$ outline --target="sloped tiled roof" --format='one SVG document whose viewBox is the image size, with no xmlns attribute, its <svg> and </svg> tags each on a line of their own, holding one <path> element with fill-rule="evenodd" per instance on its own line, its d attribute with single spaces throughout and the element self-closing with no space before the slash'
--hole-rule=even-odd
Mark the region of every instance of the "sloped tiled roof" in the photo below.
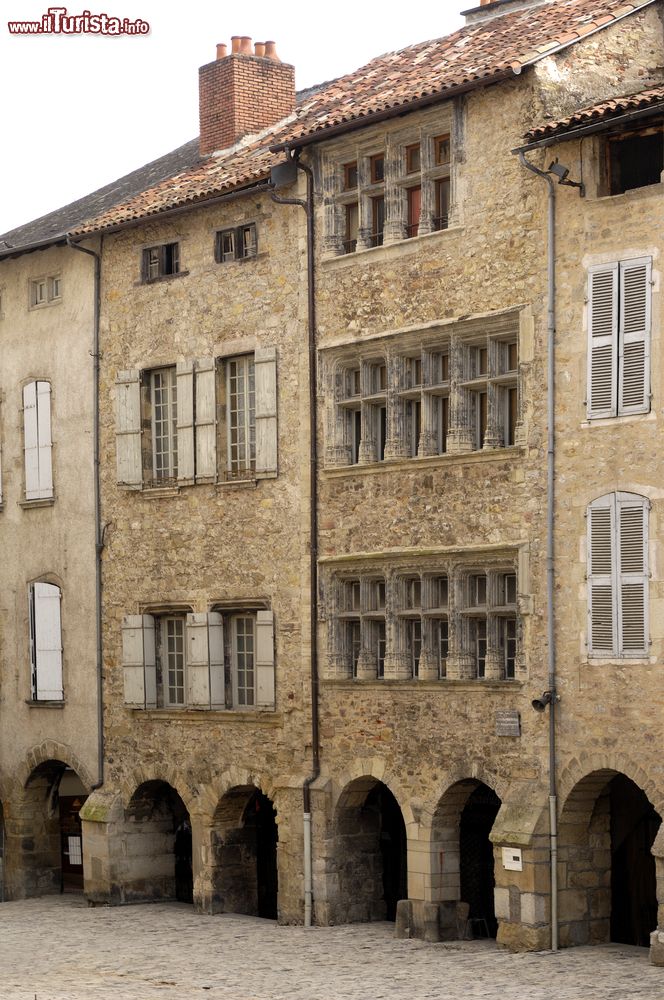
<svg viewBox="0 0 664 1000">
<path fill-rule="evenodd" d="M 654 0 L 544 0 L 540 3 L 511 10 L 469 24 L 450 35 L 380 56 L 356 71 L 304 94 L 294 114 L 252 141 L 212 155 L 195 166 L 183 170 L 76 227 L 74 234 L 80 236 L 139 220 L 173 208 L 202 201 L 231 190 L 251 185 L 267 178 L 272 166 L 283 160 L 283 154 L 270 152 L 270 148 L 303 145 L 359 126 L 409 106 L 442 100 L 458 91 L 486 85 L 517 75 L 526 67 L 550 53 L 571 44 L 656 1 Z"/>
<path fill-rule="evenodd" d="M 525 137 L 530 142 L 569 132 L 605 121 L 609 122 L 631 112 L 652 110 L 654 113 L 661 109 L 664 113 L 664 86 L 621 97 L 612 99 L 581 109 L 562 119 L 541 124 L 530 130 Z"/>
<path fill-rule="evenodd" d="M 74 230 L 90 218 L 107 213 L 112 206 L 126 202 L 140 192 L 152 187 L 165 179 L 171 178 L 176 172 L 192 168 L 201 161 L 198 137 L 175 150 L 86 196 L 55 211 L 5 233 L 0 238 L 0 256 L 9 255 L 10 249 L 18 250 L 39 241 L 54 239 Z"/>
</svg>

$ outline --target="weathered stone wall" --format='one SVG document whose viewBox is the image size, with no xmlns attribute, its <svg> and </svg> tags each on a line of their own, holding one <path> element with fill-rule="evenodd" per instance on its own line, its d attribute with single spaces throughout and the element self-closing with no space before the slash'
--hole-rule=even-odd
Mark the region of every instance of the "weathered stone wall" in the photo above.
<svg viewBox="0 0 664 1000">
<path fill-rule="evenodd" d="M 431 934 L 430 917 L 416 901 L 458 899 L 454 852 L 439 851 L 430 820 L 457 779 L 482 778 L 504 802 L 493 830 L 499 942 L 517 949 L 549 945 L 548 719 L 529 705 L 547 686 L 545 615 L 546 255 L 546 186 L 523 170 L 511 152 L 531 123 L 660 79 L 662 32 L 659 13 L 652 9 L 553 58 L 517 81 L 467 96 L 453 154 L 453 188 L 457 193 L 449 230 L 321 261 L 317 275 L 320 364 L 345 345 L 356 344 L 358 358 L 374 355 L 383 335 L 415 341 L 418 327 L 424 343 L 430 325 L 512 309 L 520 312 L 519 355 L 524 430 L 519 449 L 384 462 L 322 471 L 320 488 L 322 577 L 329 582 L 333 574 L 394 562 L 412 569 L 432 558 L 472 551 L 479 562 L 482 545 L 528 546 L 527 574 L 520 574 L 521 650 L 526 668 L 516 682 L 322 680 L 321 700 L 322 773 L 328 779 L 326 821 L 318 835 L 329 838 L 335 829 L 334 804 L 349 780 L 372 773 L 390 787 L 401 804 L 409 835 L 409 888 L 417 934 Z M 629 761 L 638 761 L 656 783 L 662 769 L 647 748 L 661 743 L 661 701 L 653 666 L 661 657 L 661 594 L 655 571 L 651 584 L 652 656 L 643 664 L 589 664 L 582 647 L 586 626 L 584 512 L 589 499 L 615 488 L 660 497 L 653 462 L 660 449 L 655 414 L 661 387 L 658 245 L 653 243 L 662 199 L 658 188 L 601 201 L 559 188 L 557 411 L 557 641 L 561 696 L 558 754 L 559 771 L 584 754 L 589 772 L 610 754 L 617 769 L 644 783 Z M 601 428 L 584 426 L 586 337 L 583 328 L 586 266 L 592 262 L 650 253 L 655 261 L 652 414 Z M 592 143 L 585 143 L 582 166 L 575 145 L 531 155 L 534 162 L 546 167 L 558 152 L 574 178 L 592 175 Z M 496 736 L 495 712 L 514 709 L 521 715 L 521 737 Z M 323 674 L 329 653 L 326 637 L 335 606 L 324 589 L 319 655 Z M 523 871 L 503 869 L 502 845 L 522 847 Z M 661 563 L 657 503 L 651 512 L 652 566 Z M 320 872 L 329 889 L 325 907 L 333 907 L 340 887 Z M 377 148 L 388 130 L 405 128 L 402 123 L 374 128 Z M 338 141 L 340 157 L 348 161 L 346 140 Z M 325 428 L 318 443 L 321 456 L 326 446 Z"/>
<path fill-rule="evenodd" d="M 52 757 L 78 770 L 84 783 L 92 783 L 97 771 L 96 647 L 92 411 L 94 267 L 89 257 L 68 248 L 52 248 L 0 263 L 1 316 L 0 427 L 3 495 L 0 516 L 0 550 L 2 554 L 2 587 L 0 593 L 0 661 L 2 692 L 0 707 L 0 787 L 4 790 L 5 850 L 5 895 L 10 898 L 59 888 L 59 832 L 45 795 L 38 801 L 23 789 L 33 769 Z M 64 703 L 55 707 L 32 701 L 28 593 L 29 584 L 37 579 L 55 583 L 61 588 Z M 34 378 L 51 382 L 52 451 L 54 500 L 25 503 L 23 414 L 22 387 Z M 30 281 L 41 276 L 61 277 L 61 298 L 53 303 L 30 309 Z"/>
<path fill-rule="evenodd" d="M 308 523 L 308 486 L 306 313 L 298 278 L 304 215 L 295 208 L 276 206 L 265 194 L 128 230 L 105 240 L 102 298 L 102 516 L 107 525 L 104 558 L 104 627 L 107 772 L 104 793 L 123 791 L 124 809 L 148 768 L 151 776 L 169 782 L 186 803 L 194 826 L 195 902 L 207 909 L 214 894 L 211 849 L 215 810 L 223 792 L 212 802 L 214 784 L 233 767 L 243 776 L 236 784 L 258 786 L 276 802 L 279 823 L 280 913 L 283 920 L 301 920 L 301 826 L 282 814 L 280 795 L 289 802 L 288 785 L 299 787 L 308 769 L 308 682 L 304 669 L 308 632 L 306 531 Z M 198 485 L 164 490 L 130 491 L 117 485 L 115 471 L 115 378 L 120 369 L 147 369 L 180 361 L 250 352 L 259 347 L 276 347 L 278 399 L 278 476 L 273 479 Z M 121 626 L 122 616 L 175 606 L 205 613 L 215 602 L 242 607 L 254 601 L 264 602 L 275 612 L 276 704 L 275 711 L 130 710 L 124 706 Z M 214 258 L 214 231 L 247 222 L 257 223 L 258 257 L 219 265 Z M 140 284 L 141 247 L 178 240 L 182 274 L 153 284 Z M 99 900 L 121 878 L 111 859 L 98 866 L 106 849 L 93 832 L 86 868 L 88 890 Z M 86 814 L 86 834 L 95 821 L 94 798 Z M 130 878 L 139 878 L 140 863 L 134 858 Z M 102 808 L 99 822 L 110 822 Z M 91 877 L 96 865 L 102 877 Z"/>
</svg>

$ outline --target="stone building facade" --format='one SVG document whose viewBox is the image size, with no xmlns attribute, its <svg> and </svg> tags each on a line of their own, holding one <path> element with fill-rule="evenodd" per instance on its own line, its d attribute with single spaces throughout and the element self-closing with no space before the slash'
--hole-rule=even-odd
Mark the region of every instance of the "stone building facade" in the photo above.
<svg viewBox="0 0 664 1000">
<path fill-rule="evenodd" d="M 3 561 L 0 635 L 2 647 L 2 701 L 0 707 L 0 800 L 2 807 L 3 899 L 61 890 L 62 885 L 83 888 L 79 808 L 98 776 L 94 494 L 93 483 L 93 340 L 94 286 L 91 260 L 65 246 L 53 246 L 24 255 L 6 256 L 0 263 L 2 364 L 0 368 L 2 455 L 2 509 L 0 513 L 0 546 Z"/>
<path fill-rule="evenodd" d="M 307 917 L 309 886 L 317 924 L 393 918 L 398 934 L 435 940 L 480 935 L 517 950 L 549 947 L 555 899 L 561 945 L 616 940 L 650 946 L 653 961 L 664 964 L 662 779 L 655 750 L 663 736 L 657 669 L 662 657 L 660 482 L 660 178 L 638 164 L 662 158 L 662 3 L 494 0 L 466 13 L 468 26 L 455 36 L 396 53 L 294 102 L 290 115 L 256 136 L 244 121 L 229 147 L 77 227 L 76 240 L 103 234 L 100 386 L 103 555 L 105 781 L 83 807 L 86 897 L 96 903 L 179 897 L 205 912 L 240 911 L 297 923 Z M 265 51 L 239 46 L 204 75 L 201 121 L 209 121 L 209 82 L 250 78 L 263 75 Z M 548 178 L 555 183 L 555 316 L 547 314 Z M 553 515 L 554 691 L 547 637 L 547 533 Z M 547 392 L 555 390 L 554 494 L 548 488 Z M 310 381 L 315 374 L 315 493 L 311 495 Z M 290 186 L 274 195 L 265 182 L 279 164 Z M 552 809 L 557 822 L 557 885 L 552 894 Z M 549 332 L 555 320 L 554 379 L 548 382 Z M 549 715 L 554 710 L 556 747 L 552 774 Z M 635 107 L 648 121 L 624 120 Z"/>
</svg>

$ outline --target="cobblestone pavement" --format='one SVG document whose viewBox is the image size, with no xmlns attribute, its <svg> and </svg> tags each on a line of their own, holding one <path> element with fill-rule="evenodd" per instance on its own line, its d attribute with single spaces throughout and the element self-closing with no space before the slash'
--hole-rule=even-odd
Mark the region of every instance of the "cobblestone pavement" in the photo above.
<svg viewBox="0 0 664 1000">
<path fill-rule="evenodd" d="M 88 908 L 80 897 L 64 896 L 0 904 L 0 999 L 5 1000 L 152 1000 L 183 1000 L 206 997 L 228 1000 L 481 1000 L 664 1000 L 664 970 L 649 966 L 646 950 L 617 946 L 572 949 L 556 954 L 511 955 L 488 942 L 441 944 L 393 940 L 393 926 L 385 923 L 327 928 L 278 927 L 275 923 L 238 915 L 200 916 L 184 904 L 158 904 L 117 908 Z"/>
</svg>

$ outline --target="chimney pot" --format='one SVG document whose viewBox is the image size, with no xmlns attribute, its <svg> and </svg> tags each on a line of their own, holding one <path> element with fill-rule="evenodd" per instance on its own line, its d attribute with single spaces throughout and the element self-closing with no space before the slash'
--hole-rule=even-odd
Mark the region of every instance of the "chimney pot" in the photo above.
<svg viewBox="0 0 664 1000">
<path fill-rule="evenodd" d="M 250 36 L 232 36 L 232 50 L 227 59 L 227 47 L 221 44 L 217 46 L 217 59 L 199 68 L 200 151 L 204 155 L 226 149 L 245 136 L 258 133 L 292 114 L 295 107 L 295 72 L 293 66 L 282 62 L 276 54 L 274 42 L 267 43 L 257 42 L 254 50 Z"/>
</svg>

